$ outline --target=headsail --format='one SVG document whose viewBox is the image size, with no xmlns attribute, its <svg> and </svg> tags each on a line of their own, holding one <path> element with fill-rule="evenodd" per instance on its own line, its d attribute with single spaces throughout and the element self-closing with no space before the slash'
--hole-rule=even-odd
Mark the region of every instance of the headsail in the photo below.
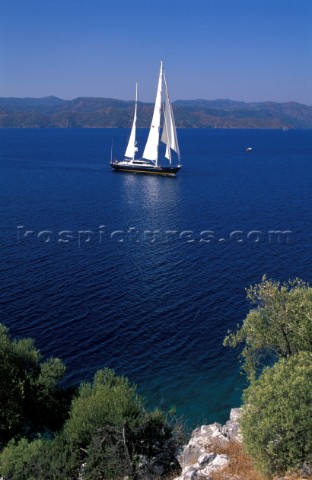
<svg viewBox="0 0 312 480">
<path fill-rule="evenodd" d="M 179 161 L 180 159 L 180 154 L 175 123 L 171 104 L 169 96 L 167 84 L 166 79 L 164 73 L 165 96 L 164 119 L 164 123 L 161 141 L 166 144 L 166 153 L 165 155 L 169 160 L 171 164 L 171 149 L 175 151 L 178 156 Z"/>
<path fill-rule="evenodd" d="M 134 117 L 131 131 L 129 139 L 127 148 L 125 153 L 125 157 L 127 158 L 134 159 L 135 157 L 135 153 L 136 153 L 138 149 L 136 145 L 137 144 L 136 137 L 136 132 L 137 112 L 137 103 L 138 89 L 138 85 L 136 82 L 136 97 L 135 104 Z"/>
<path fill-rule="evenodd" d="M 146 145 L 143 154 L 143 158 L 154 161 L 157 166 L 158 158 L 159 134 L 161 118 L 162 100 L 162 94 L 163 72 L 163 63 L 161 62 L 157 91 L 154 109 L 153 116 L 149 133 Z"/>
</svg>

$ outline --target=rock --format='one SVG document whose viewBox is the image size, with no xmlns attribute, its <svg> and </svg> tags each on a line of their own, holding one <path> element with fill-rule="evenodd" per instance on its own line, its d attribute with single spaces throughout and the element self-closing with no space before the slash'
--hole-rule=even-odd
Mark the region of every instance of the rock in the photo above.
<svg viewBox="0 0 312 480">
<path fill-rule="evenodd" d="M 196 463 L 198 459 L 201 455 L 206 453 L 206 449 L 204 445 L 198 445 L 189 443 L 178 457 L 179 465 L 180 463 L 182 470 L 185 466 Z"/>
<path fill-rule="evenodd" d="M 196 471 L 194 470 L 190 470 L 192 471 L 188 471 L 183 477 L 180 477 L 184 479 L 182 480 L 194 480 L 196 475 Z"/>
<path fill-rule="evenodd" d="M 207 465 L 204 469 L 198 470 L 196 474 L 199 478 L 202 477 L 206 477 L 215 470 L 225 467 L 228 463 L 228 457 L 225 455 L 216 455 L 212 462 Z"/>
<path fill-rule="evenodd" d="M 305 462 L 302 466 L 300 472 L 301 476 L 304 478 L 311 478 L 312 476 L 312 464 L 309 464 Z"/>
<path fill-rule="evenodd" d="M 175 455 L 175 450 L 171 444 L 171 440 L 164 443 L 158 451 L 156 451 L 154 456 L 138 455 L 136 459 L 138 466 L 138 470 L 136 474 L 136 478 L 142 480 L 155 480 L 171 474 L 180 470 L 180 466 L 177 459 Z"/>
<path fill-rule="evenodd" d="M 228 438 L 222 433 L 222 427 L 219 423 L 215 423 L 210 425 L 204 425 L 196 429 L 192 433 L 191 438 L 188 444 L 184 448 L 178 457 L 178 460 L 183 470 L 186 465 L 197 463 L 200 456 L 207 453 L 207 449 L 211 443 L 212 440 L 217 440 L 221 442 L 228 442 Z"/>
<path fill-rule="evenodd" d="M 242 442 L 242 437 L 241 430 L 239 424 L 239 420 L 241 416 L 242 412 L 242 408 L 235 408 L 231 410 L 230 414 L 230 418 L 222 428 L 222 433 L 230 440 L 235 440 L 241 442 Z"/>
<path fill-rule="evenodd" d="M 180 452 L 177 458 L 182 469 L 182 474 L 174 480 L 199 480 L 208 479 L 212 471 L 224 468 L 229 462 L 227 455 L 213 453 L 213 444 L 217 442 L 219 445 L 228 443 L 231 440 L 241 441 L 242 437 L 239 425 L 239 420 L 242 411 L 239 407 L 230 411 L 230 418 L 224 426 L 218 423 L 214 423 L 210 425 L 204 425 L 194 430 L 188 443 Z"/>
<path fill-rule="evenodd" d="M 200 466 L 204 466 L 212 461 L 213 461 L 216 456 L 214 453 L 205 453 L 207 454 L 203 454 L 198 458 L 198 462 L 197 462 Z"/>
<path fill-rule="evenodd" d="M 224 467 L 226 464 L 227 466 L 228 460 L 229 460 L 227 455 L 222 454 L 218 454 L 211 463 L 211 466 L 215 467 L 213 468 Z"/>
</svg>

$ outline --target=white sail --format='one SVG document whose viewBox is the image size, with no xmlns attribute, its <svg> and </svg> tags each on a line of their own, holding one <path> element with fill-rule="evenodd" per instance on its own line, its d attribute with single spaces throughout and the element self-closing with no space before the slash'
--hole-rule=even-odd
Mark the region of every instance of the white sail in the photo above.
<svg viewBox="0 0 312 480">
<path fill-rule="evenodd" d="M 162 61 L 161 63 L 157 91 L 154 109 L 153 116 L 149 133 L 146 145 L 143 154 L 143 158 L 154 161 L 157 166 L 158 161 L 158 157 L 159 135 L 161 118 L 162 100 L 162 90 L 163 76 Z"/>
<path fill-rule="evenodd" d="M 170 115 L 170 107 L 167 100 L 167 96 L 164 108 L 164 122 L 162 135 L 161 140 L 166 146 L 166 148 L 165 157 L 168 158 L 170 164 L 171 162 L 171 149 L 170 147 L 172 134 Z"/>
<path fill-rule="evenodd" d="M 170 101 L 166 79 L 164 74 L 165 96 L 164 119 L 164 125 L 162 134 L 161 141 L 166 144 L 166 153 L 165 155 L 169 160 L 171 164 L 171 149 L 175 151 L 178 156 L 179 161 L 180 159 L 180 154 L 175 123 L 172 108 Z"/>
<path fill-rule="evenodd" d="M 135 158 L 137 150 L 136 133 L 138 88 L 136 83 L 136 96 L 133 122 L 129 140 L 125 154 L 124 160 L 113 160 L 112 151 L 110 163 L 113 169 L 117 171 L 154 174 L 159 175 L 175 176 L 182 166 L 180 163 L 180 154 L 174 117 L 172 108 L 169 97 L 167 84 L 163 67 L 163 62 L 161 62 L 157 88 L 156 98 L 153 112 L 153 116 L 147 141 L 142 158 Z M 166 145 L 165 157 L 172 163 L 171 158 L 172 151 L 176 152 L 179 160 L 179 165 L 159 165 L 158 154 L 160 140 Z M 163 131 L 160 139 L 160 131 L 162 119 L 163 114 Z"/>
<path fill-rule="evenodd" d="M 137 144 L 136 139 L 136 132 L 137 112 L 137 99 L 138 89 L 138 85 L 136 82 L 136 97 L 135 104 L 134 117 L 131 131 L 129 139 L 127 148 L 125 153 L 125 157 L 127 158 L 134 159 L 135 157 L 135 153 L 136 153 L 138 149 L 136 145 Z"/>
</svg>

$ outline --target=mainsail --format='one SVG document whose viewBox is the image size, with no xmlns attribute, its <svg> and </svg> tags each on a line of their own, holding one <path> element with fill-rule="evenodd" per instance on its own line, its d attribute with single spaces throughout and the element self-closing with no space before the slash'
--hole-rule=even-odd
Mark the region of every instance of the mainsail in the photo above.
<svg viewBox="0 0 312 480">
<path fill-rule="evenodd" d="M 143 158 L 154 161 L 156 166 L 158 163 L 158 150 L 160 138 L 159 137 L 162 109 L 163 109 L 164 119 L 163 130 L 161 138 L 161 141 L 166 144 L 166 152 L 165 156 L 171 164 L 171 149 L 176 152 L 179 160 L 180 160 L 180 154 L 175 123 L 172 108 L 169 97 L 168 89 L 165 75 L 163 71 L 163 61 L 161 63 L 156 98 L 152 121 L 147 141 L 143 155 Z M 165 100 L 164 105 L 162 108 L 163 83 L 164 85 L 164 92 Z"/>
<path fill-rule="evenodd" d="M 157 166 L 158 156 L 159 135 L 161 119 L 162 101 L 162 94 L 163 72 L 163 63 L 161 62 L 157 91 L 154 109 L 151 125 L 146 145 L 143 154 L 143 158 L 154 161 Z"/>
<path fill-rule="evenodd" d="M 135 157 L 135 153 L 138 151 L 136 137 L 136 132 L 137 112 L 137 107 L 138 89 L 138 85 L 136 82 L 136 97 L 135 104 L 134 117 L 131 131 L 129 139 L 127 148 L 125 153 L 125 157 L 130 159 L 134 159 Z"/>
</svg>

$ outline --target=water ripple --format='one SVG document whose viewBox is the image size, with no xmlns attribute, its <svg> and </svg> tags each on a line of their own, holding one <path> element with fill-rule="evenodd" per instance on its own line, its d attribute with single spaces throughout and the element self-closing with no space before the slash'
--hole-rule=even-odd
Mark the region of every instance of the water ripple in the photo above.
<svg viewBox="0 0 312 480">
<path fill-rule="evenodd" d="M 243 383 L 236 354 L 221 345 L 228 329 L 232 329 L 246 316 L 249 306 L 245 298 L 245 287 L 260 280 L 264 273 L 280 280 L 298 276 L 311 281 L 311 254 L 310 210 L 312 191 L 310 187 L 312 142 L 311 132 L 185 130 L 180 132 L 184 155 L 184 168 L 176 179 L 113 174 L 108 167 L 112 132 L 121 142 L 126 134 L 123 130 L 53 131 L 12 131 L 1 129 L 0 137 L 2 229 L 0 237 L 1 265 L 0 305 L 3 321 L 15 336 L 33 336 L 46 356 L 56 355 L 63 358 L 68 368 L 67 382 L 78 382 L 91 377 L 98 368 L 111 367 L 140 385 L 140 390 L 152 404 L 165 408 L 176 405 L 179 414 L 185 415 L 192 426 L 199 421 L 225 421 L 230 408 L 239 404 Z M 244 240 L 241 244 L 230 239 L 230 233 L 237 230 L 247 233 L 253 230 L 264 232 L 261 243 Z M 268 242 L 268 230 L 291 230 L 294 234 L 289 244 Z M 34 233 L 18 242 L 17 227 L 21 225 Z M 214 231 L 213 242 L 200 242 L 200 233 L 206 230 Z M 73 236 L 68 243 L 59 242 L 59 231 L 70 230 Z M 52 231 L 51 241 L 45 243 L 38 233 L 43 230 Z M 79 230 L 93 232 L 89 242 L 83 236 L 79 243 Z M 247 143 L 254 146 L 252 156 L 244 154 Z M 194 241 L 189 242 L 185 231 L 191 232 Z M 98 235 L 101 225 L 104 232 L 103 236 Z"/>
</svg>

